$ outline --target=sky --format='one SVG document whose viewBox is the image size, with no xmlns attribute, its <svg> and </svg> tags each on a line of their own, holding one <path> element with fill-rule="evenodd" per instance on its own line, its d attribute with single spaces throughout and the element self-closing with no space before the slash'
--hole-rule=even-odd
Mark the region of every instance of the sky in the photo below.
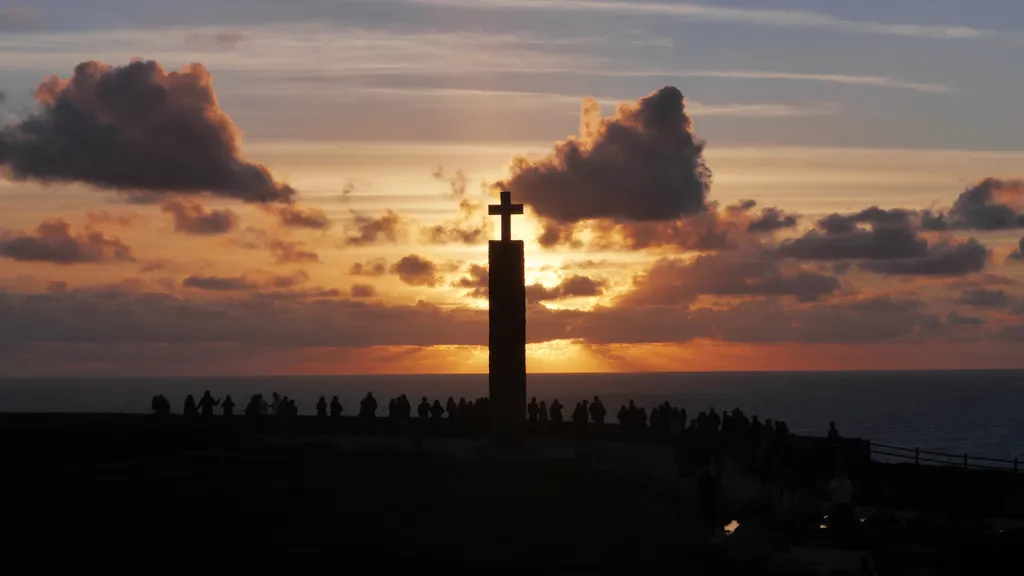
<svg viewBox="0 0 1024 576">
<path fill-rule="evenodd" d="M 474 373 L 487 371 L 487 241 L 499 233 L 485 206 L 507 189 L 527 213 L 513 218 L 512 234 L 526 243 L 528 371 L 549 372 L 1024 368 L 1024 120 L 1017 95 L 1024 93 L 1024 41 L 1014 23 L 1024 21 L 1024 6 L 1013 0 L 860 0 L 741 0 L 693 2 L 610 0 L 246 0 L 181 0 L 173 5 L 146 0 L 0 0 L 0 377 L 261 374 Z"/>
</svg>

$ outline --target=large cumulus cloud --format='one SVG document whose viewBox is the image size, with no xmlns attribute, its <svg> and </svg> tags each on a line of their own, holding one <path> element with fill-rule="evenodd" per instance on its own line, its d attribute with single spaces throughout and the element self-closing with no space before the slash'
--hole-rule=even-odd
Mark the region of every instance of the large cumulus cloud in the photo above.
<svg viewBox="0 0 1024 576">
<path fill-rule="evenodd" d="M 137 61 L 117 67 L 92 61 L 79 64 L 70 78 L 49 77 L 35 90 L 38 110 L 27 117 L 0 130 L 0 165 L 12 178 L 52 182 L 80 182 L 103 188 L 126 191 L 174 192 L 183 194 L 210 193 L 251 202 L 292 203 L 296 193 L 291 187 L 276 181 L 265 166 L 243 159 L 240 148 L 240 131 L 218 104 L 209 71 L 200 64 L 191 64 L 176 72 L 167 72 L 155 61 Z"/>
<path fill-rule="evenodd" d="M 600 118 L 600 109 L 595 100 L 584 101 L 579 136 L 558 143 L 548 156 L 534 161 L 520 157 L 513 162 L 510 176 L 495 186 L 511 191 L 515 200 L 529 204 L 540 217 L 561 223 L 571 223 L 594 219 L 611 219 L 619 221 L 664 221 L 705 210 L 712 175 L 703 158 L 704 143 L 695 137 L 682 94 L 676 87 L 665 87 L 632 104 L 621 104 L 615 116 L 606 119 Z"/>
</svg>

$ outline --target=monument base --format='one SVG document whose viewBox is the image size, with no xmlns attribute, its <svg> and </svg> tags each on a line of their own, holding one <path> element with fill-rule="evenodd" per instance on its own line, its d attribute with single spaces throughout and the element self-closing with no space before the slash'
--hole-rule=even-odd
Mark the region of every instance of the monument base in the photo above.
<svg viewBox="0 0 1024 576">
<path fill-rule="evenodd" d="M 496 446 L 511 447 L 522 444 L 526 438 L 526 317 L 524 243 L 520 241 L 490 241 L 489 246 L 489 388 L 492 443 Z"/>
</svg>

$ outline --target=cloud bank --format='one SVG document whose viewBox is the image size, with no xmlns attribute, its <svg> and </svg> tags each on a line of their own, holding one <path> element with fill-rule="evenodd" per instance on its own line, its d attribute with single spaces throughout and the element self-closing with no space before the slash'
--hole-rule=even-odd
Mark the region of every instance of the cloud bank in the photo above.
<svg viewBox="0 0 1024 576">
<path fill-rule="evenodd" d="M 72 235 L 71 225 L 62 219 L 42 221 L 33 233 L 13 233 L 0 231 L 0 256 L 23 262 L 45 262 L 61 265 L 93 263 L 129 262 L 135 261 L 132 249 L 116 237 L 108 237 L 97 231 L 88 231 Z"/>
</svg>

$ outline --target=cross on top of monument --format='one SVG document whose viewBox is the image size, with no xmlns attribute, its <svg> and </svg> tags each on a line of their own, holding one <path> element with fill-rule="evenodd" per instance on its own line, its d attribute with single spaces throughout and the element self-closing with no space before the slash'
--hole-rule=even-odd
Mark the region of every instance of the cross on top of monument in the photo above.
<svg viewBox="0 0 1024 576">
<path fill-rule="evenodd" d="M 511 215 L 516 214 L 523 214 L 524 207 L 523 204 L 511 204 L 510 192 L 503 190 L 500 194 L 500 204 L 494 205 L 489 205 L 489 215 L 501 215 L 501 241 L 511 241 Z"/>
</svg>

